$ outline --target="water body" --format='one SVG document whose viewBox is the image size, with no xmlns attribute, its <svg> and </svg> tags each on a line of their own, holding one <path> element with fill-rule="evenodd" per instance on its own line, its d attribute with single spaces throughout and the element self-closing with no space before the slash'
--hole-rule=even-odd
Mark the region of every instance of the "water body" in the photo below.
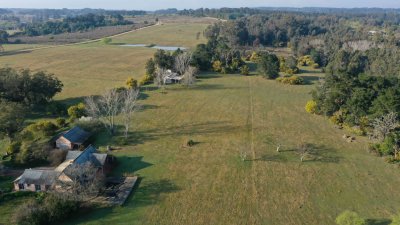
<svg viewBox="0 0 400 225">
<path fill-rule="evenodd" d="M 175 51 L 179 49 L 183 50 L 187 49 L 184 47 L 168 46 L 160 46 L 156 45 L 154 46 L 150 46 L 143 44 L 124 44 L 120 46 L 125 47 L 148 47 L 150 48 L 163 50 L 170 51 Z"/>
</svg>

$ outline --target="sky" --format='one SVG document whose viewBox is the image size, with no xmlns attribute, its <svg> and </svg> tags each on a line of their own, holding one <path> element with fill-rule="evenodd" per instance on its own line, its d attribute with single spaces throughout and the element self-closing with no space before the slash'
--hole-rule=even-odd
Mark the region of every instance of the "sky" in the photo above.
<svg viewBox="0 0 400 225">
<path fill-rule="evenodd" d="M 169 8 L 177 8 L 179 9 L 190 8 L 194 9 L 204 7 L 211 8 L 232 7 L 329 7 L 342 8 L 365 7 L 394 8 L 400 8 L 400 0 L 283 0 L 279 1 L 275 0 L 0 0 L 0 8 L 68 8 L 72 9 L 87 8 L 121 9 L 132 10 L 153 10 Z"/>
</svg>

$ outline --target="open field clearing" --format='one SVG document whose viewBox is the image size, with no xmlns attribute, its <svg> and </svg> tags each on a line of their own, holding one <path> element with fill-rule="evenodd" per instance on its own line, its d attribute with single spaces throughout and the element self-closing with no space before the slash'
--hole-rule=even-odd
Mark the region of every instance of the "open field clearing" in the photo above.
<svg viewBox="0 0 400 225">
<path fill-rule="evenodd" d="M 304 109 L 314 82 L 323 74 L 311 70 L 301 74 L 309 85 L 288 86 L 256 76 L 203 74 L 195 87 L 185 88 L 178 85 L 167 86 L 166 94 L 152 87 L 145 88 L 141 102 L 144 107 L 137 115 L 132 125 L 133 130 L 125 146 L 121 144 L 121 137 L 117 136 L 111 139 L 105 136 L 97 140 L 97 146 L 103 148 L 107 145 L 120 146 L 121 150 L 114 151 L 119 163 L 113 175 L 139 175 L 141 179 L 138 186 L 123 207 L 101 208 L 75 216 L 68 224 L 143 224 L 206 225 L 211 224 L 264 225 L 333 224 L 337 215 L 345 210 L 354 210 L 365 218 L 374 219 L 387 218 L 398 210 L 400 198 L 400 180 L 392 178 L 398 176 L 398 168 L 366 152 L 366 140 L 360 138 L 351 144 L 342 139 L 343 131 L 335 129 L 324 117 L 307 114 Z M 56 99 L 71 102 L 86 96 L 101 93 L 104 89 L 123 85 L 128 77 L 140 78 L 143 74 L 145 61 L 151 57 L 155 50 L 146 48 L 127 48 L 115 45 L 91 44 L 46 49 L 0 57 L 0 65 L 22 68 L 43 69 L 56 74 L 65 84 L 64 90 Z M 190 47 L 205 40 L 201 37 L 198 41 L 195 34 L 204 30 L 206 24 L 165 24 L 113 39 L 115 43 L 145 43 Z M 302 162 L 294 150 L 302 143 L 313 145 L 318 157 Z M 0 204 L 1 217 L 0 223 L 8 224 L 15 202 L 8 201 Z M 191 148 L 181 147 L 190 138 L 197 143 Z M 281 152 L 276 152 L 276 144 L 282 144 Z M 243 162 L 240 156 L 244 152 L 247 156 Z"/>
<path fill-rule="evenodd" d="M 133 77 L 138 79 L 144 75 L 144 66 L 146 61 L 153 55 L 156 50 L 149 48 L 136 48 L 124 47 L 116 45 L 107 45 L 100 42 L 73 46 L 65 46 L 53 48 L 36 50 L 31 52 L 23 52 L 2 56 L 0 56 L 0 65 L 19 68 L 29 68 L 33 70 L 44 70 L 56 74 L 63 82 L 65 86 L 64 90 L 56 99 L 74 98 L 101 93 L 104 89 L 117 86 L 122 86 L 128 77 Z M 156 42 L 161 45 L 170 45 L 175 46 L 180 45 L 186 47 L 193 47 L 197 44 L 204 41 L 202 34 L 198 41 L 196 37 L 197 32 L 202 32 L 207 25 L 205 24 L 196 24 L 192 25 L 182 24 L 169 24 L 149 28 L 113 39 L 113 43 L 151 43 Z"/>
</svg>

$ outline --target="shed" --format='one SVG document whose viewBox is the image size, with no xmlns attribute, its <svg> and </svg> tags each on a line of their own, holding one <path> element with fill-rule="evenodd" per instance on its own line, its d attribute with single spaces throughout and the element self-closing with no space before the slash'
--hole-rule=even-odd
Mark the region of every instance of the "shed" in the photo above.
<svg viewBox="0 0 400 225">
<path fill-rule="evenodd" d="M 84 130 L 77 126 L 75 126 L 75 127 L 69 130 L 60 136 L 56 141 L 56 147 L 63 150 L 68 150 L 77 149 L 82 146 L 83 146 L 86 141 L 88 140 L 91 135 L 90 133 Z"/>
</svg>

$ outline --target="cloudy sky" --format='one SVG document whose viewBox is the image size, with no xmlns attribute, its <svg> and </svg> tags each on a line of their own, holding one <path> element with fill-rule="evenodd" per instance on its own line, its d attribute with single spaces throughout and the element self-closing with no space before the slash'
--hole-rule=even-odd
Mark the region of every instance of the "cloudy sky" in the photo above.
<svg viewBox="0 0 400 225">
<path fill-rule="evenodd" d="M 400 0 L 285 0 L 281 1 L 273 0 L 0 0 L 0 8 L 96 8 L 119 9 L 132 9 L 151 10 L 169 8 L 176 8 L 180 9 L 187 8 L 195 8 L 206 7 L 210 8 L 231 7 L 257 7 L 261 6 L 282 7 L 335 7 L 339 8 L 366 7 L 395 8 L 400 8 Z"/>
</svg>

